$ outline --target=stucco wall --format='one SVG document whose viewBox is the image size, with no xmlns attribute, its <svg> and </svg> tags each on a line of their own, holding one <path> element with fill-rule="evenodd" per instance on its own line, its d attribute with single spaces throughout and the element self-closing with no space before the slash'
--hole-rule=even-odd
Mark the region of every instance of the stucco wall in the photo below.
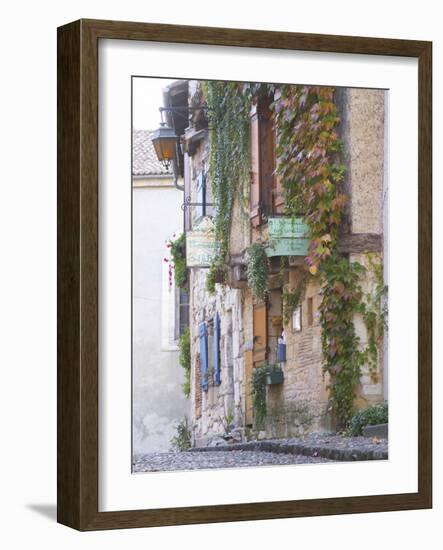
<svg viewBox="0 0 443 550">
<path fill-rule="evenodd" d="M 178 350 L 173 346 L 165 347 L 162 343 L 162 304 L 166 293 L 174 292 L 174 288 L 169 289 L 168 279 L 164 272 L 165 241 L 182 226 L 182 212 L 181 207 L 184 195 L 170 184 L 169 187 L 142 187 L 138 181 L 138 187 L 133 189 L 133 452 L 135 456 L 145 453 L 170 450 L 170 439 L 175 435 L 175 423 L 189 413 L 189 402 L 182 393 L 181 385 L 184 381 L 184 372 L 178 363 Z"/>
</svg>

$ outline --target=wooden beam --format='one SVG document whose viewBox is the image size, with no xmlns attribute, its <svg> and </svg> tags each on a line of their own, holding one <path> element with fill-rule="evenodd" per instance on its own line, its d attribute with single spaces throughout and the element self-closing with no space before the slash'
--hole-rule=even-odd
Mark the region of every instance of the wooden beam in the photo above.
<svg viewBox="0 0 443 550">
<path fill-rule="evenodd" d="M 360 234 L 350 234 L 340 235 L 339 237 L 337 246 L 340 253 L 354 253 L 377 252 L 383 252 L 383 234 L 363 233 Z"/>
</svg>

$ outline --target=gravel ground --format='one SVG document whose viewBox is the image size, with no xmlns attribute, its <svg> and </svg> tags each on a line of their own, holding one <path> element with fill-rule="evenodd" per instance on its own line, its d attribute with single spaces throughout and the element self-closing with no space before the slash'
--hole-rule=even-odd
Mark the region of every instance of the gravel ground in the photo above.
<svg viewBox="0 0 443 550">
<path fill-rule="evenodd" d="M 191 452 L 151 453 L 139 457 L 133 466 L 133 472 L 144 472 L 167 471 L 223 468 L 244 467 L 274 465 L 284 465 L 332 462 L 326 459 L 286 453 L 279 453 L 260 451 L 229 450 L 225 451 L 220 450 L 217 452 Z"/>
</svg>

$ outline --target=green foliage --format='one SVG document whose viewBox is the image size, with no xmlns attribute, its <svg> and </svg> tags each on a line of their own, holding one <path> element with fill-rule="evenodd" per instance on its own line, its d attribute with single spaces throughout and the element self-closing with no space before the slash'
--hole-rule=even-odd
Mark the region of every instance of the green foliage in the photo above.
<svg viewBox="0 0 443 550">
<path fill-rule="evenodd" d="M 342 219 L 347 197 L 339 191 L 339 185 L 344 176 L 345 168 L 340 162 L 339 155 L 342 146 L 337 133 L 337 126 L 340 120 L 333 100 L 334 89 L 329 87 L 281 85 L 280 94 L 274 102 L 272 107 L 274 112 L 277 131 L 277 172 L 280 176 L 285 194 L 286 215 L 293 217 L 302 215 L 310 230 L 310 245 L 306 261 L 312 275 L 316 274 L 322 261 L 330 256 L 336 245 L 337 231 Z"/>
<path fill-rule="evenodd" d="M 190 330 L 189 326 L 185 328 L 183 334 L 179 338 L 178 344 L 179 348 L 179 363 L 185 371 L 185 381 L 182 385 L 182 389 L 184 394 L 186 398 L 190 398 L 190 392 L 191 388 L 190 384 L 191 368 L 191 349 L 190 334 Z"/>
<path fill-rule="evenodd" d="M 215 294 L 215 287 L 216 283 L 222 283 L 225 281 L 226 273 L 226 267 L 219 256 L 210 266 L 207 273 L 206 277 L 205 286 L 209 294 Z"/>
<path fill-rule="evenodd" d="M 254 416 L 254 421 L 256 428 L 262 427 L 267 414 L 266 393 L 266 381 L 267 375 L 273 372 L 281 372 L 281 367 L 276 364 L 272 364 L 264 363 L 264 364 L 253 369 L 251 380 L 251 391 Z"/>
<path fill-rule="evenodd" d="M 320 308 L 320 321 L 322 336 L 323 372 L 329 374 L 330 409 L 336 416 L 340 425 L 345 426 L 352 416 L 355 390 L 360 378 L 362 364 L 367 363 L 371 372 L 375 371 L 386 313 L 381 310 L 384 303 L 383 298 L 386 291 L 381 270 L 375 293 L 364 296 L 359 282 L 365 267 L 356 262 L 350 262 L 337 252 L 338 229 L 342 221 L 348 197 L 340 190 L 346 168 L 341 162 L 342 145 L 337 132 L 340 120 L 334 100 L 334 89 L 329 87 L 282 85 L 272 106 L 277 129 L 277 172 L 280 176 L 284 190 L 286 215 L 293 217 L 302 215 L 309 228 L 310 245 L 306 259 L 307 269 L 311 275 L 319 277 L 322 285 L 322 302 Z M 307 274 L 294 291 L 285 291 L 283 298 L 283 315 L 286 323 L 301 299 L 307 279 Z M 361 314 L 368 330 L 368 346 L 362 351 L 354 326 L 355 314 Z M 379 269 L 374 262 L 373 267 Z"/>
<path fill-rule="evenodd" d="M 385 403 L 371 406 L 356 413 L 350 421 L 347 433 L 351 436 L 358 436 L 362 435 L 362 428 L 369 425 L 372 425 L 388 423 L 388 405 L 385 401 Z"/>
<path fill-rule="evenodd" d="M 233 203 L 236 192 L 244 201 L 249 184 L 249 122 L 248 115 L 251 102 L 264 95 L 275 97 L 271 106 L 277 131 L 277 173 L 281 180 L 285 197 L 285 214 L 289 217 L 302 217 L 309 227 L 310 244 L 306 261 L 306 274 L 295 290 L 286 290 L 283 297 L 283 315 L 286 323 L 302 298 L 309 274 L 320 279 L 323 295 L 320 313 L 322 340 L 323 372 L 329 374 L 330 408 L 344 427 L 353 415 L 353 402 L 363 363 L 367 363 L 372 374 L 376 368 L 379 347 L 386 324 L 385 293 L 381 268 L 375 262 L 371 268 L 380 273 L 375 292 L 364 295 L 359 281 L 365 267 L 342 256 L 337 251 L 338 228 L 342 222 L 348 197 L 341 191 L 345 168 L 341 161 L 342 143 L 338 136 L 339 115 L 334 100 L 334 88 L 317 86 L 256 84 L 250 83 L 242 84 L 213 81 L 204 83 L 203 88 L 208 107 L 211 143 L 209 165 L 209 172 L 216 208 L 215 222 L 217 238 L 221 245 L 221 253 L 209 271 L 206 284 L 208 291 L 214 292 L 217 278 L 229 252 L 229 241 Z M 248 250 L 247 281 L 257 299 L 265 298 L 268 263 L 263 243 L 255 243 Z M 266 414 L 265 366 L 253 371 L 253 398 L 256 423 L 262 423 Z M 355 314 L 361 314 L 368 330 L 368 346 L 362 350 L 354 325 Z"/>
<path fill-rule="evenodd" d="M 361 307 L 362 293 L 360 282 L 361 275 L 364 271 L 364 267 L 357 262 L 350 262 L 346 259 L 339 256 L 335 252 L 321 265 L 321 273 L 324 279 L 322 290 L 322 301 L 319 308 L 320 316 L 323 362 L 323 371 L 330 374 L 329 385 L 331 408 L 336 415 L 341 425 L 345 426 L 353 414 L 353 405 L 355 394 L 355 389 L 359 381 L 364 357 L 360 351 L 359 340 L 355 332 L 354 317 Z"/>
<path fill-rule="evenodd" d="M 383 265 L 381 261 L 377 261 L 374 254 L 367 253 L 367 257 L 369 268 L 373 275 L 375 283 L 375 287 L 374 291 L 366 294 L 362 306 L 362 316 L 367 330 L 368 338 L 367 348 L 364 351 L 364 359 L 368 366 L 372 378 L 375 383 L 376 379 L 376 369 L 379 356 L 379 352 L 383 339 L 384 334 L 387 329 L 387 317 L 388 313 L 387 306 L 387 285 L 385 285 L 383 275 Z"/>
<path fill-rule="evenodd" d="M 244 194 L 248 192 L 250 159 L 249 142 L 249 98 L 243 93 L 241 84 L 233 82 L 217 81 L 205 81 L 202 86 L 204 95 L 208 108 L 208 119 L 210 131 L 210 148 L 208 172 L 215 204 L 215 214 L 214 218 L 216 237 L 220 244 L 220 257 L 216 261 L 219 265 L 224 262 L 229 251 L 232 210 L 235 197 L 238 193 L 243 202 Z M 214 289 L 215 282 L 211 276 L 208 287 Z"/>
<path fill-rule="evenodd" d="M 187 280 L 186 261 L 186 242 L 185 233 L 183 233 L 175 240 L 170 240 L 168 244 L 173 261 L 174 267 L 174 276 L 175 282 L 178 287 L 182 287 L 186 285 Z"/>
<path fill-rule="evenodd" d="M 255 297 L 259 300 L 264 300 L 266 293 L 266 287 L 268 272 L 268 260 L 266 252 L 266 247 L 265 243 L 259 242 L 257 241 L 250 246 L 247 250 L 246 256 L 247 260 L 247 273 L 248 285 L 251 289 Z"/>
<path fill-rule="evenodd" d="M 218 268 L 217 264 L 213 263 L 209 268 L 206 277 L 205 287 L 209 294 L 211 294 L 211 295 L 215 293 L 216 275 Z"/>
<path fill-rule="evenodd" d="M 234 415 L 232 409 L 229 409 L 224 417 L 219 417 L 219 418 L 223 426 L 223 427 L 225 434 L 229 433 L 233 426 L 234 419 Z"/>
<path fill-rule="evenodd" d="M 171 446 L 174 451 L 183 452 L 188 451 L 191 447 L 191 438 L 192 436 L 191 431 L 188 425 L 188 420 L 186 416 L 185 416 L 182 421 L 179 421 L 176 426 L 177 433 L 171 440 Z"/>
</svg>

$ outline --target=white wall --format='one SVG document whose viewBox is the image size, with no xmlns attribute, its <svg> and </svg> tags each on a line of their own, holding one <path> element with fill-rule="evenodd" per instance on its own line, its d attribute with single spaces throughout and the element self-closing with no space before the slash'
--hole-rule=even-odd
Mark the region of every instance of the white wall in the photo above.
<svg viewBox="0 0 443 550">
<path fill-rule="evenodd" d="M 56 27 L 81 17 L 323 33 L 434 40 L 434 182 L 435 214 L 443 211 L 443 161 L 439 153 L 443 148 L 442 102 L 438 100 L 443 96 L 443 43 L 439 3 L 432 0 L 395 2 L 377 0 L 367 3 L 319 0 L 315 4 L 290 0 L 259 5 L 253 0 L 226 2 L 211 9 L 207 1 L 194 0 L 191 10 L 188 3 L 172 0 L 168 4 L 133 0 L 81 0 L 55 3 L 48 0 L 33 1 L 6 2 L 3 8 L 2 57 L 1 115 L 2 127 L 2 165 L 0 215 L 2 262 L 0 277 L 2 383 L 0 400 L 2 453 L 0 459 L 2 529 L 0 540 L 6 548 L 92 549 L 105 545 L 107 549 L 172 547 L 216 550 L 232 546 L 266 549 L 289 543 L 304 548 L 339 550 L 437 548 L 443 517 L 442 453 L 443 449 L 443 400 L 438 397 L 443 384 L 443 371 L 439 367 L 443 354 L 442 293 L 442 284 L 435 285 L 435 426 L 435 510 L 203 525 L 88 533 L 79 533 L 55 523 L 56 465 L 56 68 Z M 443 217 L 435 215 L 435 281 L 442 281 Z"/>
<path fill-rule="evenodd" d="M 170 442 L 176 432 L 175 425 L 184 415 L 189 416 L 189 401 L 184 397 L 181 387 L 184 381 L 184 371 L 178 363 L 178 350 L 173 341 L 165 347 L 164 336 L 165 329 L 174 328 L 174 318 L 166 314 L 169 308 L 165 307 L 167 301 L 174 302 L 175 290 L 174 283 L 170 288 L 166 266 L 163 258 L 169 254 L 164 242 L 174 233 L 180 230 L 183 214 L 181 207 L 183 200 L 183 193 L 171 185 L 167 187 L 133 187 L 133 455 L 137 456 L 144 453 L 168 451 L 171 447 Z"/>
</svg>

